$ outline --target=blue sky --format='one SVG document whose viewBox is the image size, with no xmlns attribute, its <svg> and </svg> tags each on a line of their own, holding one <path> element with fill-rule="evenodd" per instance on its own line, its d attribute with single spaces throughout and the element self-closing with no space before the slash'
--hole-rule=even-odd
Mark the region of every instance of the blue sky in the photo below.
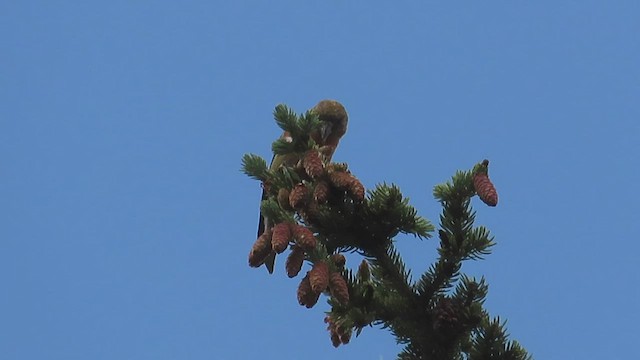
<svg viewBox="0 0 640 360">
<path fill-rule="evenodd" d="M 509 333 L 539 359 L 627 359 L 635 357 L 640 313 L 638 192 L 640 157 L 640 3 L 636 1 L 584 1 L 417 2 L 277 1 L 166 1 L 52 2 L 6 1 L 0 3 L 0 347 L 3 359 L 393 359 L 400 349 L 387 331 L 369 327 L 349 345 L 334 350 L 322 320 L 328 306 L 323 300 L 311 311 L 297 305 L 296 282 L 285 277 L 280 260 L 275 276 L 248 267 L 247 254 L 255 238 L 260 187 L 239 171 L 241 156 L 249 151 L 270 158 L 270 144 L 280 133 L 271 116 L 275 104 L 286 103 L 301 113 L 323 98 L 339 99 L 350 113 L 349 130 L 334 158 L 347 163 L 368 189 L 383 181 L 397 183 L 423 216 L 437 222 L 440 209 L 432 196 L 432 186 L 485 158 L 491 159 L 490 173 L 500 195 L 499 207 L 489 208 L 477 201 L 478 222 L 490 228 L 498 244 L 486 261 L 465 264 L 463 272 L 486 277 L 491 289 L 486 304 L 491 313 L 508 319 Z M 414 274 L 420 274 L 435 258 L 436 241 L 399 237 L 398 244 Z M 350 257 L 347 265 L 356 266 L 358 257 Z"/>
</svg>

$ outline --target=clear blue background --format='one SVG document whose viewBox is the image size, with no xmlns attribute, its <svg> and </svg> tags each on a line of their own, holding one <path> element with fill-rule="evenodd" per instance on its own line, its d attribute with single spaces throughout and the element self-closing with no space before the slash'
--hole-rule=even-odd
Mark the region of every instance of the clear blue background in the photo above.
<svg viewBox="0 0 640 360">
<path fill-rule="evenodd" d="M 486 276 L 490 286 L 487 309 L 509 321 L 508 330 L 538 359 L 630 359 L 637 356 L 640 314 L 638 193 L 640 158 L 640 2 L 636 1 L 581 1 L 409 2 L 321 1 L 74 1 L 1 1 L 0 6 L 0 352 L 2 359 L 393 359 L 400 349 L 387 331 L 369 327 L 349 345 L 334 350 L 322 320 L 328 306 L 323 300 L 311 311 L 296 304 L 297 281 L 285 277 L 280 259 L 275 276 L 247 265 L 247 254 L 255 238 L 260 186 L 239 172 L 241 156 L 248 151 L 270 158 L 270 144 L 280 133 L 270 114 L 277 103 L 286 103 L 301 113 L 325 97 L 344 102 L 350 114 L 349 130 L 334 159 L 346 162 L 368 188 L 384 181 L 397 183 L 423 216 L 437 222 L 440 209 L 432 196 L 432 186 L 485 158 L 491 159 L 491 176 L 501 196 L 498 208 L 489 208 L 476 200 L 479 223 L 490 227 L 498 243 L 488 260 L 464 265 L 464 272 Z M 435 259 L 436 241 L 400 237 L 397 244 L 417 275 Z"/>
</svg>

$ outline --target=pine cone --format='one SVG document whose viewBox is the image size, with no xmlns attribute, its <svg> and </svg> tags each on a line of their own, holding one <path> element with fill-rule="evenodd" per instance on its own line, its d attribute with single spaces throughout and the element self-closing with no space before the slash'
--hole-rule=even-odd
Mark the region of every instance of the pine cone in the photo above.
<svg viewBox="0 0 640 360">
<path fill-rule="evenodd" d="M 311 250 L 315 249 L 317 242 L 316 238 L 310 230 L 304 226 L 296 224 L 292 228 L 293 237 L 296 243 L 300 247 L 305 250 Z"/>
<path fill-rule="evenodd" d="M 326 290 L 329 284 L 329 270 L 326 262 L 319 261 L 314 264 L 312 269 L 309 273 L 309 277 L 310 283 L 312 290 L 316 293 L 320 293 Z"/>
<path fill-rule="evenodd" d="M 329 174 L 329 179 L 332 184 L 336 187 L 343 190 L 349 188 L 353 181 L 353 176 L 345 171 L 334 171 Z"/>
<path fill-rule="evenodd" d="M 338 268 L 342 268 L 345 266 L 346 260 L 345 256 L 340 253 L 336 253 L 331 256 L 331 258 L 333 262 Z"/>
<path fill-rule="evenodd" d="M 330 172 L 329 177 L 330 182 L 337 188 L 342 190 L 346 190 L 352 199 L 358 202 L 364 201 L 365 195 L 365 189 L 362 183 L 355 177 L 347 171 L 336 170 Z"/>
<path fill-rule="evenodd" d="M 273 251 L 279 254 L 283 252 L 287 248 L 292 237 L 290 229 L 290 224 L 285 222 L 277 224 L 273 227 L 272 234 L 272 238 L 271 243 Z"/>
<path fill-rule="evenodd" d="M 306 276 L 302 280 L 300 283 L 297 291 L 297 295 L 299 304 L 309 308 L 313 307 L 317 302 L 319 298 L 320 293 L 313 292 L 311 286 L 309 278 L 309 271 Z"/>
<path fill-rule="evenodd" d="M 434 328 L 443 330 L 447 330 L 452 329 L 459 324 L 459 320 L 457 312 L 458 310 L 456 305 L 453 299 L 447 298 L 442 298 L 436 306 L 435 311 L 435 315 Z"/>
<path fill-rule="evenodd" d="M 342 342 L 338 333 L 334 330 L 330 330 L 330 334 L 332 345 L 337 348 L 338 347 L 342 344 Z"/>
<path fill-rule="evenodd" d="M 313 196 L 317 203 L 322 204 L 326 203 L 329 193 L 329 186 L 327 182 L 322 180 L 321 180 L 316 183 L 316 185 L 314 189 Z"/>
<path fill-rule="evenodd" d="M 252 267 L 257 267 L 261 266 L 268 255 L 272 252 L 271 245 L 271 231 L 265 231 L 255 242 L 253 245 L 249 255 L 249 265 Z"/>
<path fill-rule="evenodd" d="M 362 260 L 361 264 L 359 266 L 357 274 L 358 278 L 363 282 L 366 282 L 370 280 L 370 275 L 371 275 L 369 266 L 367 261 L 366 260 Z"/>
<path fill-rule="evenodd" d="M 303 207 L 306 202 L 308 191 L 305 185 L 300 183 L 294 187 L 290 193 L 289 200 L 290 207 L 294 209 L 299 209 Z"/>
<path fill-rule="evenodd" d="M 342 344 L 348 344 L 351 338 L 352 330 L 344 328 L 344 326 L 340 325 L 329 316 L 325 316 L 324 322 L 328 324 L 327 329 L 330 333 L 331 340 L 334 347 L 338 347 Z"/>
<path fill-rule="evenodd" d="M 292 250 L 288 256 L 286 260 L 286 270 L 288 277 L 292 278 L 297 276 L 301 269 L 305 257 L 305 253 L 303 249 L 298 246 L 294 246 Z"/>
<path fill-rule="evenodd" d="M 473 181 L 474 187 L 478 195 L 483 202 L 489 206 L 496 206 L 498 201 L 498 197 L 497 192 L 494 186 L 486 173 L 476 173 L 473 177 Z"/>
<path fill-rule="evenodd" d="M 340 332 L 342 329 L 338 329 L 339 333 L 341 342 L 346 345 L 347 344 L 350 342 L 351 334 L 352 334 L 351 331 L 346 331 Z"/>
<path fill-rule="evenodd" d="M 340 335 L 338 333 L 336 324 L 330 316 L 326 316 L 323 321 L 328 324 L 326 329 L 330 332 L 330 336 L 331 340 L 333 346 L 337 348 L 338 347 L 343 343 L 340 339 Z"/>
<path fill-rule="evenodd" d="M 292 211 L 293 209 L 290 204 L 289 200 L 290 192 L 288 189 L 284 188 L 280 188 L 278 192 L 277 199 L 278 203 L 282 209 L 289 211 Z"/>
<path fill-rule="evenodd" d="M 349 301 L 349 296 L 348 287 L 345 280 L 340 273 L 334 272 L 330 275 L 329 285 L 331 294 L 340 304 L 346 305 Z"/>
<path fill-rule="evenodd" d="M 348 191 L 351 196 L 352 199 L 358 202 L 362 202 L 364 200 L 365 196 L 365 189 L 362 183 L 356 178 L 352 176 L 352 180 L 349 186 Z"/>
<path fill-rule="evenodd" d="M 312 178 L 316 178 L 320 176 L 324 171 L 324 165 L 317 150 L 309 150 L 305 155 L 302 162 L 304 168 L 307 175 Z"/>
</svg>

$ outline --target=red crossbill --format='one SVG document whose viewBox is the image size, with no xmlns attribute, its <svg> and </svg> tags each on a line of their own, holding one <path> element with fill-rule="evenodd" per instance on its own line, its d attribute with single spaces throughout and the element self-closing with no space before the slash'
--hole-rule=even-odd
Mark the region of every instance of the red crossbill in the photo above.
<svg viewBox="0 0 640 360">
<path fill-rule="evenodd" d="M 348 116 L 344 107 L 338 102 L 334 100 L 321 100 L 312 110 L 317 114 L 320 121 L 320 126 L 309 135 L 320 148 L 322 153 L 327 161 L 330 161 L 332 156 L 336 149 L 340 140 L 347 130 Z M 292 157 L 285 155 L 278 155 L 273 158 L 270 167 L 272 171 L 282 166 L 294 166 L 298 159 L 294 156 Z M 266 218 L 261 214 L 258 229 L 258 238 L 268 228 L 274 225 Z M 273 273 L 276 252 L 272 251 L 268 257 L 263 261 L 269 273 Z M 288 139 L 292 141 L 290 134 L 286 132 L 282 136 L 283 139 Z M 262 200 L 267 199 L 267 193 L 263 189 Z"/>
</svg>

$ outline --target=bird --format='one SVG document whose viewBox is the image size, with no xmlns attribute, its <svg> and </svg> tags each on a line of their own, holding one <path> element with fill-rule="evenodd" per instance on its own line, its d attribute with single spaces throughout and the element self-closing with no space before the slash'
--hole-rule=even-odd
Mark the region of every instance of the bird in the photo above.
<svg viewBox="0 0 640 360">
<path fill-rule="evenodd" d="M 320 126 L 308 135 L 319 147 L 326 161 L 330 161 L 338 145 L 340 140 L 345 134 L 347 130 L 348 120 L 348 115 L 344 107 L 340 102 L 334 100 L 326 99 L 317 103 L 312 109 L 316 114 L 320 121 Z M 278 155 L 273 157 L 270 166 L 270 170 L 275 170 L 282 166 L 293 166 L 297 162 L 297 158 L 287 157 L 287 155 Z M 269 223 L 269 219 L 264 217 L 261 212 L 258 227 L 258 238 L 262 235 L 266 229 L 273 225 Z M 276 253 L 273 251 L 265 258 L 264 263 L 269 273 L 273 273 Z M 290 142 L 293 141 L 290 134 L 286 130 L 280 138 Z M 262 196 L 262 200 L 266 200 L 269 194 L 263 189 Z"/>
</svg>

